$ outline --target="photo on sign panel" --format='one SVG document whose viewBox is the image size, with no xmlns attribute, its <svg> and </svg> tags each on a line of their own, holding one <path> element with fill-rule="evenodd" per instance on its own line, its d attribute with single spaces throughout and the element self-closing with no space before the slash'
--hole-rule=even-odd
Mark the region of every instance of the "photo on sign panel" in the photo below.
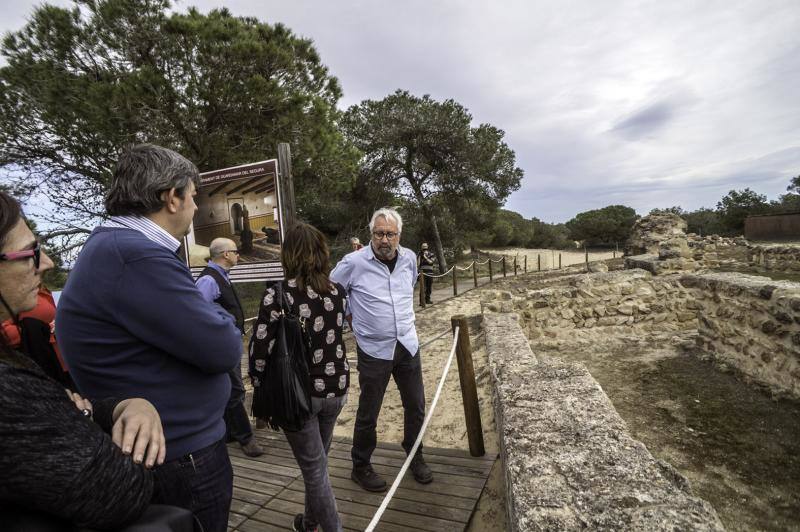
<svg viewBox="0 0 800 532">
<path fill-rule="evenodd" d="M 198 206 L 187 241 L 189 253 L 188 264 L 195 268 L 205 266 L 209 256 L 209 245 L 216 238 L 223 237 L 233 240 L 240 253 L 238 270 L 245 268 L 248 264 L 265 263 L 280 263 L 280 223 L 277 186 L 277 165 L 274 160 L 200 173 L 200 184 L 195 200 Z"/>
</svg>

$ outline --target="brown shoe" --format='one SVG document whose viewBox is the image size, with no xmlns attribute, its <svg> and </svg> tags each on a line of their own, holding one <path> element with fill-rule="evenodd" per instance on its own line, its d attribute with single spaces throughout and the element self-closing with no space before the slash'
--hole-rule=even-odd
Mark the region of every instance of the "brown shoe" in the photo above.
<svg viewBox="0 0 800 532">
<path fill-rule="evenodd" d="M 242 451 L 249 457 L 257 457 L 263 454 L 263 449 L 257 442 L 255 438 L 251 438 L 246 444 L 241 444 Z"/>
</svg>

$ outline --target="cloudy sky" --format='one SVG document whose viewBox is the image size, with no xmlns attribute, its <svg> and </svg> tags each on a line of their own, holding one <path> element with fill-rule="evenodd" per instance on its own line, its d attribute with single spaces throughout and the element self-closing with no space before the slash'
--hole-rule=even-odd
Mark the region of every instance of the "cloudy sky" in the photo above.
<svg viewBox="0 0 800 532">
<path fill-rule="evenodd" d="M 225 4 L 236 15 L 255 16 L 266 22 L 282 22 L 304 37 L 313 38 L 324 62 L 340 80 L 344 90 L 343 108 L 366 99 L 380 99 L 399 88 L 441 99 L 452 98 L 469 108 L 476 123 L 487 122 L 503 129 L 525 175 L 521 188 L 508 199 L 507 208 L 551 222 L 566 221 L 581 211 L 613 204 L 626 204 L 645 215 L 651 208 L 678 205 L 688 209 L 711 207 L 731 189 L 749 187 L 774 199 L 785 190 L 791 177 L 800 174 L 800 0 L 540 1 L 417 0 L 393 1 L 357 0 L 316 1 L 284 0 L 197 1 L 177 3 L 178 10 L 193 4 L 203 11 Z M 18 29 L 35 2 L 2 0 L 4 13 L 0 30 Z"/>
</svg>

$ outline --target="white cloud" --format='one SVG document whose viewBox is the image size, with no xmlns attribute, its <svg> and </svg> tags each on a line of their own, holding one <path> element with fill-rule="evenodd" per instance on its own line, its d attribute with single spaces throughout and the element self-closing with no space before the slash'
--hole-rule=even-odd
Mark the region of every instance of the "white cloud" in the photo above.
<svg viewBox="0 0 800 532">
<path fill-rule="evenodd" d="M 452 98 L 469 108 L 477 122 L 488 122 L 502 129 L 526 175 L 521 190 L 512 195 L 507 207 L 550 221 L 564 221 L 582 210 L 623 202 L 644 213 L 654 207 L 679 204 L 686 208 L 714 205 L 730 188 L 750 187 L 773 198 L 784 191 L 790 177 L 800 173 L 800 100 L 800 4 L 795 0 L 624 1 L 578 0 L 566 2 L 423 0 L 399 2 L 360 0 L 321 1 L 227 0 L 223 4 L 235 14 L 254 16 L 269 23 L 282 22 L 299 34 L 314 40 L 325 64 L 343 82 L 343 108 L 368 98 L 377 100 L 400 88 L 441 99 Z M 8 5 L 3 30 L 19 26 L 25 2 Z M 193 4 L 206 11 L 223 2 L 201 1 L 177 4 L 177 10 Z"/>
</svg>

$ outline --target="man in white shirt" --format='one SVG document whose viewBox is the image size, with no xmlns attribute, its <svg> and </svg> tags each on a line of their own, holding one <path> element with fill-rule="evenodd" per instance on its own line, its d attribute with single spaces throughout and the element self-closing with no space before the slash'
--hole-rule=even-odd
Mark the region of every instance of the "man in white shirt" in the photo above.
<svg viewBox="0 0 800 532">
<path fill-rule="evenodd" d="M 422 426 L 425 414 L 425 400 L 418 340 L 415 327 L 414 302 L 414 287 L 417 276 L 416 256 L 414 252 L 399 245 L 403 219 L 395 209 L 382 208 L 374 213 L 369 225 L 372 237 L 369 245 L 347 255 L 339 262 L 331 273 L 331 279 L 347 289 L 353 330 L 357 343 L 360 394 L 351 454 L 353 462 L 352 479 L 368 491 L 384 491 L 387 482 L 373 470 L 370 461 L 377 442 L 376 426 L 386 388 L 390 377 L 394 378 L 401 396 L 404 409 L 404 438 L 402 444 L 407 453 L 411 450 Z M 423 459 L 421 445 L 410 466 L 414 478 L 422 484 L 433 481 L 432 473 Z"/>
</svg>

